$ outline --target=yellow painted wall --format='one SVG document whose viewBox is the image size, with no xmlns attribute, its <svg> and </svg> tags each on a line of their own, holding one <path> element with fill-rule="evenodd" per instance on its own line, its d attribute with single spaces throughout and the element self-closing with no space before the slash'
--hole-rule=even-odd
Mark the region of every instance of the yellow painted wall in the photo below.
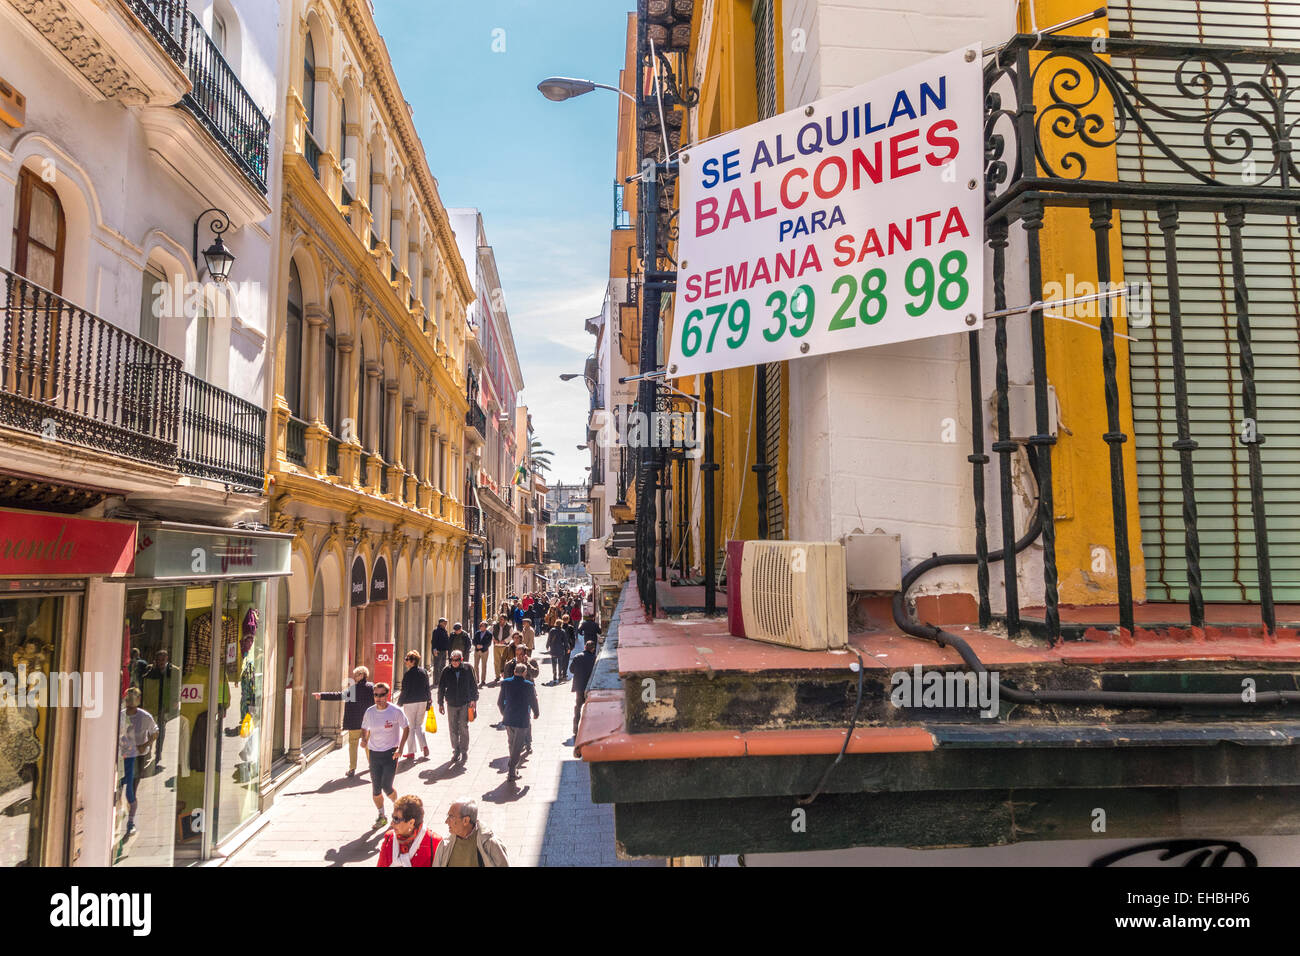
<svg viewBox="0 0 1300 956">
<path fill-rule="evenodd" d="M 1049 380 L 1056 389 L 1062 425 L 1053 457 L 1059 591 L 1061 604 L 1102 604 L 1116 601 L 1116 577 L 1108 447 L 1101 436 L 1108 431 L 1099 333 L 1069 322 L 1044 318 Z M 1048 283 L 1058 282 L 1068 296 L 1070 284 L 1091 283 L 1094 292 L 1097 280 L 1095 241 L 1088 209 L 1049 209 L 1041 234 L 1042 268 L 1045 296 L 1056 292 Z M 1144 599 L 1145 581 L 1138 506 L 1128 342 L 1116 338 L 1117 378 L 1121 412 L 1120 427 L 1130 438 L 1123 446 L 1130 556 L 1135 599 Z M 1061 140 L 1048 135 L 1044 143 L 1050 160 L 1071 149 L 1085 153 L 1088 178 L 1113 179 L 1118 175 L 1115 149 L 1081 149 L 1078 139 Z M 1095 9 L 1096 5 L 1084 0 L 1037 0 L 1034 10 L 1039 29 Z M 1114 215 L 1110 238 L 1111 280 L 1124 281 L 1118 212 Z M 1072 35 L 1105 35 L 1107 20 L 1093 20 L 1065 31 Z M 1035 100 L 1045 103 L 1050 76 L 1046 70 L 1037 78 Z M 1127 324 L 1120 301 L 1116 303 L 1116 333 L 1127 333 Z M 1072 316 L 1093 325 L 1099 324 L 1099 311 Z M 1022 2 L 1021 27 L 1028 29 L 1027 10 Z M 1110 115 L 1103 100 L 1100 114 Z"/>
<path fill-rule="evenodd" d="M 761 436 L 750 432 L 754 423 L 754 366 L 714 373 L 714 405 L 727 415 L 715 415 L 714 460 L 721 466 L 715 477 L 716 542 L 721 549 L 729 538 L 757 538 L 758 477 L 752 470 Z M 751 0 L 720 0 L 712 7 L 714 20 L 709 37 L 705 74 L 700 87 L 697 141 L 755 123 L 759 117 L 754 56 L 755 30 L 751 14 Z M 781 467 L 778 473 L 778 490 L 788 503 L 788 463 L 787 459 L 789 412 L 788 375 L 783 363 Z M 773 0 L 776 26 L 778 113 L 783 109 L 783 69 L 780 0 Z M 673 380 L 671 385 L 690 394 L 703 396 L 703 376 Z M 665 341 L 671 341 L 673 320 L 670 309 L 664 309 Z M 698 43 L 702 5 L 697 5 L 694 43 Z M 692 461 L 692 482 L 698 480 L 698 464 Z M 689 524 L 704 520 L 702 513 L 689 516 Z M 694 563 L 701 564 L 701 556 L 693 552 Z M 700 55 L 697 49 L 691 63 Z"/>
</svg>

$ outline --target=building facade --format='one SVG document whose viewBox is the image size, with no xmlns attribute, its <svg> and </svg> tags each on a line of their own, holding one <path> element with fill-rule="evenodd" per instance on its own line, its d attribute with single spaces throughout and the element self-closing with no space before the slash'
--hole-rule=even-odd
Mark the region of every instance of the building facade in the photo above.
<svg viewBox="0 0 1300 956">
<path fill-rule="evenodd" d="M 270 524 L 294 536 L 292 575 L 283 583 L 275 631 L 275 683 L 284 689 L 285 716 L 277 715 L 272 752 L 287 769 L 339 732 L 342 704 L 316 702 L 311 693 L 341 687 L 355 665 L 364 664 L 379 678 L 411 648 L 428 657 L 430 636 L 438 618 L 460 618 L 467 535 L 465 511 L 468 309 L 475 297 L 419 137 L 368 4 L 352 0 L 299 2 L 293 4 L 287 30 L 285 189 L 272 304 L 276 361 L 268 445 L 271 477 Z"/>
<path fill-rule="evenodd" d="M 276 84 L 284 58 L 281 3 L 246 0 L 58 4 L 6 0 L 0 4 L 0 60 L 7 101 L 0 127 L 0 280 L 5 284 L 0 382 L 1 536 L 0 672 L 81 675 L 81 697 L 19 701 L 0 716 L 0 865 L 174 865 L 209 858 L 264 808 L 270 783 L 272 630 L 279 582 L 289 570 L 289 537 L 268 531 L 264 457 L 273 353 L 270 305 L 281 190 L 279 146 L 285 135 Z M 119 712 L 134 700 L 159 732 L 148 756 L 120 747 Z"/>
<path fill-rule="evenodd" d="M 474 379 L 478 402 L 470 404 L 469 415 L 482 423 L 475 446 L 477 457 L 468 476 L 470 490 L 476 497 L 481 522 L 482 558 L 473 566 L 469 586 L 475 602 L 471 616 L 477 620 L 494 617 L 499 605 L 515 594 L 520 512 L 514 485 L 521 452 L 517 441 L 517 399 L 524 385 L 495 256 L 489 244 L 480 212 L 472 207 L 449 210 L 461 257 L 472 279 L 473 293 L 471 311 L 474 343 L 468 358 L 467 374 Z"/>
<path fill-rule="evenodd" d="M 698 457 L 652 456 L 638 475 L 637 590 L 624 590 L 619 637 L 636 648 L 594 679 L 599 715 L 577 736 L 601 799 L 615 804 L 618 840 L 630 853 L 671 855 L 841 850 L 848 863 L 885 862 L 890 847 L 978 847 L 1068 839 L 1071 859 L 1095 859 L 1087 816 L 1059 808 L 1101 806 L 1130 823 L 1111 838 L 1287 837 L 1293 854 L 1295 824 L 1275 825 L 1297 781 L 1245 746 L 1265 724 L 1286 749 L 1297 743 L 1277 703 L 1231 696 L 1222 723 L 1203 694 L 1282 672 L 1294 681 L 1298 541 L 1286 490 L 1295 485 L 1296 297 L 1286 215 L 1296 198 L 1284 111 L 1258 113 L 1251 137 L 1223 121 L 1247 88 L 1269 101 L 1294 84 L 1295 13 L 1281 2 L 1125 0 L 1102 8 L 1067 0 L 944 7 L 861 0 L 722 0 L 664 5 L 641 1 L 630 74 L 660 71 L 659 84 L 624 84 L 639 101 L 640 121 L 619 127 L 619 154 L 655 161 L 657 207 L 636 217 L 643 258 L 630 268 L 638 372 L 668 372 L 654 405 L 703 401 L 713 443 Z M 983 329 L 685 377 L 673 376 L 665 346 L 689 327 L 662 289 L 691 275 L 671 257 L 678 169 L 704 162 L 712 138 L 782 113 L 814 118 L 814 101 L 958 49 L 983 66 L 985 114 L 979 151 L 984 202 Z M 824 599 L 846 601 L 848 643 L 862 663 L 857 702 L 837 653 L 776 648 L 709 630 L 709 678 L 673 656 L 693 622 L 654 620 L 672 577 L 720 584 L 719 601 L 757 601 L 722 548 L 731 539 L 835 543 L 876 532 L 895 544 L 868 578 Z M 1012 707 L 965 721 L 890 700 L 891 676 L 914 667 L 965 679 L 999 672 Z M 820 833 L 776 825 L 813 799 L 821 794 Z M 628 691 L 648 678 L 676 701 L 669 717 Z M 1127 281 L 1122 305 L 1070 301 Z M 1012 859 L 1055 859 L 1060 849 L 1043 844 Z M 703 798 L 715 801 L 692 823 L 679 808 Z M 1208 748 L 1195 754 L 1177 743 L 1190 732 Z M 1087 769 L 1080 764 L 1079 741 L 1097 746 Z M 1017 813 L 989 824 L 1014 799 Z M 847 752 L 842 727 L 858 727 Z"/>
</svg>

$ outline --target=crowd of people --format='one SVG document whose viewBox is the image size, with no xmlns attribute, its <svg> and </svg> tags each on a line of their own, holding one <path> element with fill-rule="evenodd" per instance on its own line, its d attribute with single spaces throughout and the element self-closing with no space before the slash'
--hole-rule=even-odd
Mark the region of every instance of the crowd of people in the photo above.
<svg viewBox="0 0 1300 956">
<path fill-rule="evenodd" d="M 394 782 L 400 760 L 430 759 L 426 725 L 434 704 L 447 729 L 452 766 L 464 766 L 468 756 L 470 723 L 476 719 L 481 689 L 496 686 L 500 721 L 492 726 L 506 732 L 507 782 L 517 788 L 522 766 L 532 751 L 532 721 L 540 716 L 536 685 L 542 667 L 535 657 L 538 634 L 544 634 L 544 648 L 552 668 L 548 687 L 571 681 L 575 699 L 573 727 L 576 736 L 585 693 L 599 648 L 600 628 L 589 606 L 584 614 L 584 591 L 537 592 L 500 604 L 495 625 L 483 619 L 471 637 L 458 622 L 448 631 L 446 618 L 439 619 L 431 635 L 432 667 L 425 669 L 419 651 L 408 651 L 396 696 L 386 682 L 371 682 L 368 668 L 358 665 L 344 690 L 314 694 L 317 699 L 344 702 L 343 727 L 348 743 L 350 778 L 357 773 L 359 748 L 365 751 L 377 815 L 372 829 L 388 828 L 381 845 L 379 866 L 507 866 L 506 851 L 491 833 L 479 825 L 477 806 L 471 799 L 458 800 L 447 811 L 448 838 L 439 838 L 427 830 L 422 800 L 416 795 L 397 796 Z M 492 660 L 493 680 L 487 681 L 488 658 Z M 386 800 L 392 803 L 391 824 L 385 810 Z"/>
</svg>

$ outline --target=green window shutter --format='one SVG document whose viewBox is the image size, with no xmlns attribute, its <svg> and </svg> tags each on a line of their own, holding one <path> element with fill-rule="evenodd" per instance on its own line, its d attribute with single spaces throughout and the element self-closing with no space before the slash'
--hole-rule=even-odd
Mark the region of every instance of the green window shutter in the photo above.
<svg viewBox="0 0 1300 956">
<path fill-rule="evenodd" d="M 1193 454 L 1204 596 L 1207 601 L 1257 601 L 1259 597 L 1246 448 L 1240 443 L 1244 422 L 1229 237 L 1222 213 L 1181 211 L 1176 234 L 1191 436 L 1200 446 Z M 1242 234 L 1258 398 L 1257 431 L 1267 438 L 1261 449 L 1275 600 L 1300 601 L 1300 308 L 1300 241 L 1286 218 L 1248 215 Z M 1163 238 L 1155 211 L 1124 211 L 1120 217 L 1125 279 L 1151 283 L 1151 327 L 1132 329 L 1131 370 L 1139 483 L 1138 496 L 1149 600 L 1186 600 L 1187 580 L 1179 457 L 1171 446 L 1177 433 Z M 1300 6 L 1291 3 L 1166 0 L 1124 0 L 1110 6 L 1114 36 L 1247 46 L 1300 45 Z M 1119 177 L 1150 182 L 1188 181 L 1187 176 L 1131 125 L 1118 147 Z M 1249 180 L 1250 163 L 1223 164 L 1208 157 L 1199 124 L 1172 125 L 1156 118 L 1153 128 L 1178 154 L 1222 181 Z M 1184 111 L 1199 104 L 1180 95 L 1175 87 L 1175 61 L 1117 60 L 1114 64 L 1148 96 Z M 1265 137 L 1255 136 L 1254 175 L 1267 176 L 1273 160 Z"/>
</svg>

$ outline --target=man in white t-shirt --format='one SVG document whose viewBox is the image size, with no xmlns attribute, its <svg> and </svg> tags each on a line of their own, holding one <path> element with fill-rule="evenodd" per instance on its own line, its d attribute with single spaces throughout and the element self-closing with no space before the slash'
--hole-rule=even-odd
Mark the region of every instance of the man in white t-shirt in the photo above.
<svg viewBox="0 0 1300 956">
<path fill-rule="evenodd" d="M 138 779 L 140 766 L 148 759 L 153 743 L 158 736 L 158 726 L 152 715 L 139 707 L 140 692 L 132 686 L 125 694 L 123 709 L 120 716 L 119 737 L 119 748 L 123 769 L 121 784 L 124 788 L 129 810 L 126 834 L 130 835 L 135 829 L 134 820 L 137 808 L 136 783 Z"/>
<path fill-rule="evenodd" d="M 377 829 L 386 826 L 388 821 L 384 811 L 384 794 L 395 803 L 397 798 L 394 786 L 398 755 L 410 732 L 409 723 L 402 709 L 389 701 L 390 689 L 388 684 L 381 682 L 374 686 L 375 704 L 367 709 L 362 719 L 362 743 L 367 750 L 372 783 L 372 795 L 378 814 L 373 828 Z"/>
</svg>

